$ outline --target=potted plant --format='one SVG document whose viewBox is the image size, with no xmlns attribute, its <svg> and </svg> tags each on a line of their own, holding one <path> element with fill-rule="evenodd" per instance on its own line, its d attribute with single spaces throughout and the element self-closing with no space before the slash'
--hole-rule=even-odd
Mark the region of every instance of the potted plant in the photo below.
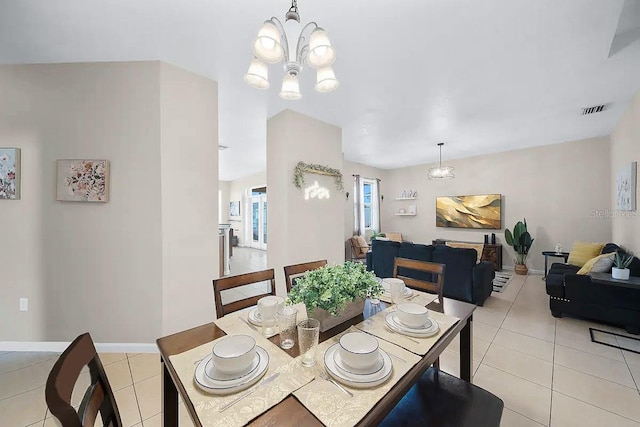
<svg viewBox="0 0 640 427">
<path fill-rule="evenodd" d="M 372 241 L 379 238 L 382 239 L 386 238 L 386 234 L 382 232 L 378 232 L 374 230 L 375 231 L 372 231 L 370 239 Z"/>
<path fill-rule="evenodd" d="M 616 251 L 614 262 L 614 266 L 612 269 L 612 278 L 620 280 L 629 280 L 630 274 L 630 269 L 628 268 L 631 263 L 635 255 L 619 251 Z"/>
<path fill-rule="evenodd" d="M 296 279 L 296 284 L 292 288 L 289 295 L 290 303 L 305 303 L 309 317 L 318 319 L 321 323 L 320 330 L 325 331 L 363 312 L 364 308 L 364 299 L 369 296 L 376 297 L 380 296 L 383 291 L 382 285 L 376 281 L 373 273 L 366 271 L 364 264 L 347 261 L 342 265 L 326 266 L 308 272 L 303 276 Z"/>
<path fill-rule="evenodd" d="M 527 229 L 526 217 L 523 222 L 519 220 L 514 227 L 513 234 L 509 229 L 505 229 L 505 237 L 507 244 L 513 247 L 516 253 L 515 264 L 515 270 L 516 274 L 525 275 L 528 273 L 528 269 L 526 265 L 526 258 L 530 248 L 534 240 L 528 232 Z"/>
</svg>

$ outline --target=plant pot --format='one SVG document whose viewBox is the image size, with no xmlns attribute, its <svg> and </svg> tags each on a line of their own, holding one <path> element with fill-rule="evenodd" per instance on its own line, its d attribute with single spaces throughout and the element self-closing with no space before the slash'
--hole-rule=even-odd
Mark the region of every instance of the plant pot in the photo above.
<svg viewBox="0 0 640 427">
<path fill-rule="evenodd" d="M 324 332 L 346 321 L 363 313 L 365 303 L 364 299 L 360 298 L 352 302 L 347 304 L 344 309 L 340 312 L 338 316 L 333 316 L 327 311 L 316 307 L 309 315 L 309 317 L 320 321 L 320 332 Z"/>
<path fill-rule="evenodd" d="M 527 275 L 528 273 L 528 269 L 526 265 L 524 264 L 515 264 L 515 265 L 514 269 L 516 274 L 521 275 Z"/>
<path fill-rule="evenodd" d="M 626 268 L 621 269 L 619 268 L 613 267 L 612 270 L 612 277 L 613 279 L 624 280 L 629 280 L 630 276 L 630 269 Z"/>
</svg>

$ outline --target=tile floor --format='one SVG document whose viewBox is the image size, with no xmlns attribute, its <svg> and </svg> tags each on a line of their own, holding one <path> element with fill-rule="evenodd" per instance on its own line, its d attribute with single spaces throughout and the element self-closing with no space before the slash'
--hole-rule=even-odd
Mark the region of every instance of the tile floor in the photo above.
<svg viewBox="0 0 640 427">
<path fill-rule="evenodd" d="M 550 315 L 543 282 L 537 274 L 525 277 L 515 276 L 502 294 L 494 294 L 476 312 L 474 319 L 474 382 L 502 398 L 505 403 L 502 425 L 506 427 L 537 426 L 569 427 L 574 426 L 640 426 L 640 355 L 589 342 L 588 326 L 623 333 L 620 329 L 570 318 L 555 319 Z M 57 426 L 57 422 L 47 411 L 44 399 L 43 385 L 57 354 L 50 353 L 2 353 L 0 357 L 0 418 L 3 426 Z M 128 426 L 160 426 L 160 367 L 158 354 L 102 354 L 101 358 L 113 387 L 124 423 Z M 458 342 L 454 342 L 441 356 L 441 368 L 454 374 L 458 373 Z M 181 408 L 181 425 L 192 425 Z"/>
</svg>

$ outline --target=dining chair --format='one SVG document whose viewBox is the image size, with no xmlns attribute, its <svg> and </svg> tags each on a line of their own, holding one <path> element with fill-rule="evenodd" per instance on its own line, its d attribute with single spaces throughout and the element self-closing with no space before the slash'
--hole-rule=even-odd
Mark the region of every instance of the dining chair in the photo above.
<svg viewBox="0 0 640 427">
<path fill-rule="evenodd" d="M 445 265 L 441 264 L 403 258 L 396 257 L 394 261 L 393 277 L 402 279 L 408 287 L 432 293 L 438 294 L 438 301 L 441 302 L 443 295 L 443 288 L 445 269 Z M 414 271 L 413 277 L 407 276 L 409 270 Z M 415 277 L 424 277 L 424 279 L 419 279 Z M 436 276 L 435 282 L 432 277 Z"/>
<path fill-rule="evenodd" d="M 227 314 L 249 307 L 256 305 L 259 299 L 268 295 L 276 295 L 274 275 L 274 269 L 265 270 L 217 279 L 213 280 L 214 297 L 216 309 L 216 317 L 220 318 Z M 270 290 L 264 292 L 253 296 L 235 301 L 225 304 L 222 301 L 221 292 L 227 290 L 261 282 L 268 282 Z"/>
<path fill-rule="evenodd" d="M 60 422 L 63 427 L 75 427 L 94 426 L 99 413 L 104 426 L 119 427 L 123 426 L 118 410 L 115 398 L 101 362 L 89 333 L 84 333 L 76 338 L 61 355 L 54 365 L 48 377 L 45 388 L 45 399 L 49 410 Z M 77 411 L 73 406 L 71 402 L 73 391 L 82 370 L 86 366 L 88 366 L 91 380 Z"/>
<path fill-rule="evenodd" d="M 293 286 L 292 280 L 298 277 L 311 270 L 315 270 L 327 265 L 327 260 L 320 260 L 316 261 L 287 266 L 284 267 L 284 271 L 286 283 L 286 288 L 288 294 Z"/>
<path fill-rule="evenodd" d="M 504 406 L 503 401 L 492 393 L 461 379 L 431 367 L 423 375 L 410 389 L 379 425 L 381 427 L 419 426 L 428 427 L 499 427 Z"/>
</svg>

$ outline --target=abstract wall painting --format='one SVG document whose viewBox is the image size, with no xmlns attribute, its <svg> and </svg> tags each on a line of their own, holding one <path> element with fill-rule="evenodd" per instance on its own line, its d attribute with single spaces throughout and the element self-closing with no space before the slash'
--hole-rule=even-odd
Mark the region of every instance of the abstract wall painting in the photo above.
<svg viewBox="0 0 640 427">
<path fill-rule="evenodd" d="M 636 211 L 636 191 L 637 169 L 637 162 L 631 162 L 618 170 L 616 177 L 616 209 L 622 211 Z"/>
<path fill-rule="evenodd" d="M 236 216 L 234 217 L 240 216 L 240 201 L 233 201 L 231 202 L 230 203 L 230 210 L 229 215 L 232 216 Z"/>
<path fill-rule="evenodd" d="M 436 227 L 442 227 L 486 229 L 501 229 L 501 194 L 490 194 L 488 195 L 454 196 L 444 197 L 437 197 L 436 204 Z"/>
<path fill-rule="evenodd" d="M 0 200 L 20 200 L 20 149 L 16 148 L 0 148 Z"/>
<path fill-rule="evenodd" d="M 108 202 L 109 198 L 109 160 L 82 160 L 57 160 L 57 200 L 62 201 L 91 202 Z"/>
</svg>

